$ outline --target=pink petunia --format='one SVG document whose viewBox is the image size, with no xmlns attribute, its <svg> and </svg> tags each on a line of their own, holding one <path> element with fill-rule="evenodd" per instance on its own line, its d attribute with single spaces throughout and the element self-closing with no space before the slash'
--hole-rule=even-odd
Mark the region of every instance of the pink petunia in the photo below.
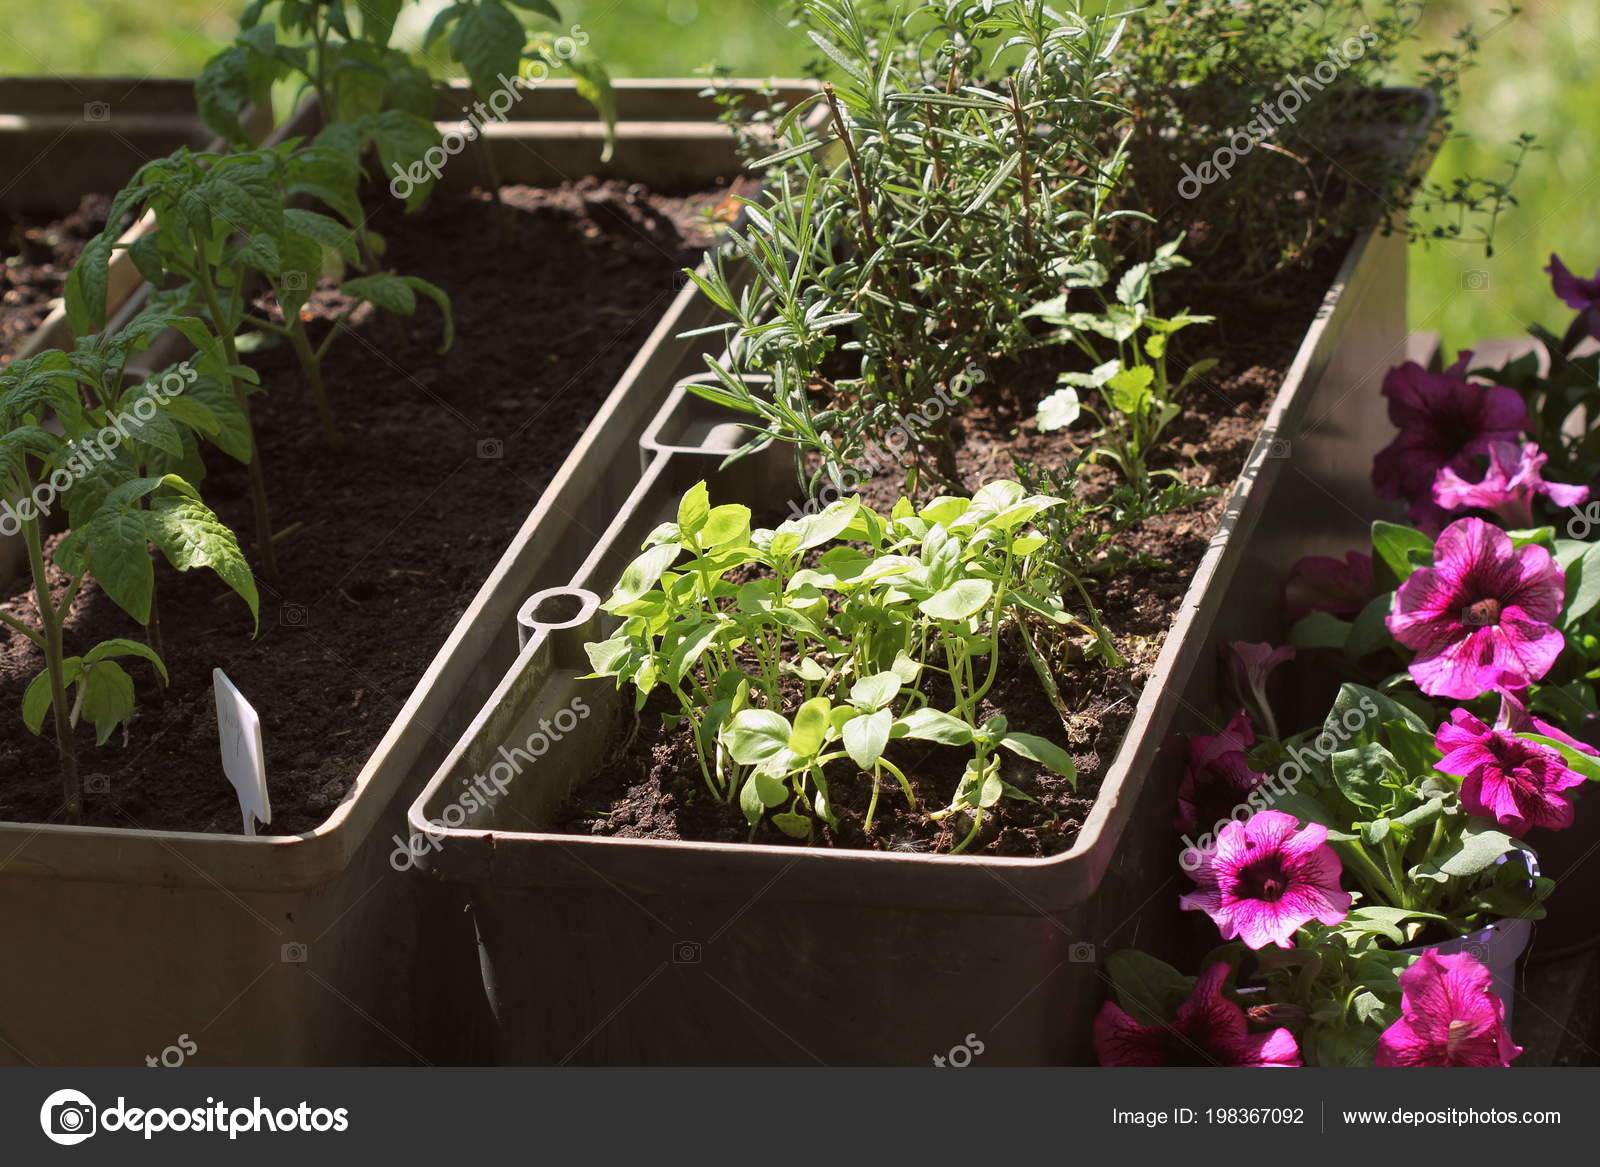
<svg viewBox="0 0 1600 1167">
<path fill-rule="evenodd" d="M 1343 561 L 1325 556 L 1308 556 L 1297 561 L 1290 572 L 1283 589 L 1283 601 L 1286 619 L 1291 623 L 1315 612 L 1324 612 L 1337 616 L 1356 616 L 1377 595 L 1372 556 L 1352 550 Z"/>
<path fill-rule="evenodd" d="M 1400 587 L 1386 626 L 1398 642 L 1416 653 L 1409 672 L 1425 694 L 1470 700 L 1498 688 L 1521 688 L 1545 675 L 1563 650 L 1564 638 L 1554 625 L 1563 605 L 1565 576 L 1547 549 L 1536 545 L 1515 546 L 1505 531 L 1474 517 L 1454 521 L 1437 539 L 1433 566 L 1416 570 Z"/>
<path fill-rule="evenodd" d="M 1600 757 L 1600 750 L 1588 743 L 1571 736 L 1562 729 L 1532 714 L 1517 694 L 1508 690 L 1501 690 L 1501 705 L 1495 728 L 1512 734 L 1533 733 L 1550 738 L 1579 751 Z"/>
<path fill-rule="evenodd" d="M 1461 803 L 1468 813 L 1493 819 L 1506 830 L 1518 836 L 1531 827 L 1562 829 L 1571 826 L 1575 815 L 1571 801 L 1563 792 L 1585 782 L 1583 776 L 1570 769 L 1558 751 L 1488 727 L 1466 710 L 1457 707 L 1436 732 L 1435 744 L 1445 755 L 1435 766 L 1441 771 L 1462 777 Z"/>
<path fill-rule="evenodd" d="M 1185 770 L 1178 794 L 1178 809 L 1175 821 L 1176 830 L 1186 834 L 1202 827 L 1208 831 L 1219 821 L 1230 819 L 1235 809 L 1267 776 L 1250 768 L 1245 752 L 1255 743 L 1254 729 L 1246 713 L 1241 709 L 1218 734 L 1192 736 L 1187 742 Z"/>
<path fill-rule="evenodd" d="M 1449 465 L 1439 471 L 1433 487 L 1433 500 L 1442 510 L 1453 511 L 1475 508 L 1491 511 L 1513 530 L 1534 526 L 1533 504 L 1536 495 L 1545 495 L 1558 507 L 1570 507 L 1583 503 L 1590 496 L 1588 487 L 1548 482 L 1542 478 L 1542 469 L 1549 459 L 1534 442 L 1517 443 L 1496 441 L 1490 445 L 1488 466 L 1480 481 L 1468 481 Z"/>
<path fill-rule="evenodd" d="M 1301 828 L 1294 816 L 1270 810 L 1258 813 L 1245 822 L 1231 822 L 1218 833 L 1216 847 L 1199 853 L 1197 867 L 1191 874 L 1198 888 L 1181 899 L 1182 909 L 1205 911 L 1218 926 L 1224 940 L 1238 938 L 1254 950 L 1270 944 L 1289 949 L 1294 931 L 1314 919 L 1331 926 L 1347 916 L 1352 896 L 1340 888 L 1342 865 L 1327 841 L 1327 828 L 1313 822 Z"/>
<path fill-rule="evenodd" d="M 1600 269 L 1590 280 L 1575 276 L 1553 252 L 1550 263 L 1544 270 L 1552 276 L 1552 287 L 1555 294 L 1572 309 L 1581 314 L 1591 335 L 1600 339 Z"/>
<path fill-rule="evenodd" d="M 1439 511 L 1433 501 L 1433 485 L 1438 472 L 1447 466 L 1463 472 L 1471 468 L 1473 455 L 1485 454 L 1494 441 L 1515 441 L 1529 422 L 1525 400 L 1511 388 L 1472 382 L 1465 378 L 1472 352 L 1463 350 L 1457 362 L 1443 373 L 1431 373 L 1414 361 L 1390 370 L 1381 390 L 1389 400 L 1389 418 L 1400 432 L 1392 442 L 1374 458 L 1373 483 L 1380 497 L 1407 500 L 1413 520 L 1420 523 L 1438 519 Z"/>
<path fill-rule="evenodd" d="M 1101 1066 L 1160 1066 L 1295 1067 L 1302 1065 L 1298 1045 L 1289 1029 L 1279 1028 L 1260 1034 L 1249 1033 L 1245 1014 L 1237 1004 L 1223 996 L 1221 990 L 1230 966 L 1217 962 L 1204 971 L 1170 1025 L 1142 1026 L 1112 1001 L 1105 1002 L 1094 1024 L 1094 1045 Z"/>
<path fill-rule="evenodd" d="M 1295 648 L 1287 646 L 1275 647 L 1268 643 L 1255 643 L 1240 641 L 1231 641 L 1220 644 L 1219 650 L 1228 667 L 1237 693 L 1254 711 L 1261 720 L 1269 738 L 1278 737 L 1273 711 L 1266 694 L 1266 685 L 1271 672 L 1280 665 L 1296 658 Z"/>
<path fill-rule="evenodd" d="M 1493 990 L 1490 969 L 1469 954 L 1440 955 L 1436 949 L 1428 949 L 1399 978 L 1402 991 L 1401 1018 L 1386 1029 L 1379 1040 L 1374 1063 L 1381 1067 L 1504 1067 L 1522 1053 L 1504 1026 L 1504 1004 Z"/>
</svg>

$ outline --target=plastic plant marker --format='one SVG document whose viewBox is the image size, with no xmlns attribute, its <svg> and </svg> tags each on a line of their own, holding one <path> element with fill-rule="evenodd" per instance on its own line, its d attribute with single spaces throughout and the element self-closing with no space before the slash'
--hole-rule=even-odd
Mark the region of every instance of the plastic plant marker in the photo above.
<svg viewBox="0 0 1600 1167">
<path fill-rule="evenodd" d="M 260 720 L 256 711 L 221 669 L 216 668 L 213 673 L 220 745 L 224 773 L 235 788 L 240 802 L 245 834 L 255 835 L 255 822 L 270 823 L 271 815 L 266 779 Z"/>
</svg>

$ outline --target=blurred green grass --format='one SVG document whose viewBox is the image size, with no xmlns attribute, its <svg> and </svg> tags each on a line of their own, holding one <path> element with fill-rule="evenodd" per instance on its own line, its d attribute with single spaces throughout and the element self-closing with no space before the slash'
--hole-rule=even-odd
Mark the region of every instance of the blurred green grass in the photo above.
<svg viewBox="0 0 1600 1167">
<path fill-rule="evenodd" d="M 1585 275 L 1600 265 L 1600 217 L 1593 214 L 1600 163 L 1600 7 L 1596 0 L 1521 0 L 1527 11 L 1484 37 L 1480 67 L 1468 76 L 1455 129 L 1465 136 L 1446 143 L 1432 174 L 1442 183 L 1459 174 L 1499 177 L 1512 153 L 1508 144 L 1522 131 L 1536 133 L 1543 148 L 1529 158 L 1514 191 L 1519 202 L 1499 223 L 1494 257 L 1462 244 L 1419 244 L 1413 256 L 1412 326 L 1439 330 L 1452 349 L 1482 338 L 1517 334 L 1533 319 L 1558 329 L 1566 322 L 1541 270 L 1554 250 Z M 0 74 L 106 73 L 192 75 L 231 31 L 243 0 L 60 0 L 0 26 Z M 593 48 L 618 76 L 691 75 L 712 62 L 751 77 L 794 72 L 813 53 L 785 24 L 786 0 L 559 0 L 565 18 L 589 31 Z M 1442 47 L 1456 27 L 1469 20 L 1483 31 L 1497 25 L 1508 0 L 1427 0 L 1428 47 Z"/>
</svg>

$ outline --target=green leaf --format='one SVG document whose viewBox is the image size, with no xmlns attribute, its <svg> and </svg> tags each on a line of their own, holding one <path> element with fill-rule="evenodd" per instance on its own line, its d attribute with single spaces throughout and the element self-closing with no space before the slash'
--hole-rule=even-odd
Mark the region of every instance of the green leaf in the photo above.
<svg viewBox="0 0 1600 1167">
<path fill-rule="evenodd" d="M 1025 733 L 1008 733 L 1000 738 L 999 744 L 1012 752 L 1042 765 L 1076 783 L 1077 772 L 1070 755 L 1060 747 L 1045 738 Z"/>
<path fill-rule="evenodd" d="M 413 290 L 407 281 L 391 273 L 384 272 L 355 278 L 347 281 L 341 286 L 341 292 L 354 298 L 366 300 L 383 309 L 404 316 L 412 316 L 416 308 L 416 299 Z"/>
<path fill-rule="evenodd" d="M 864 770 L 870 770 L 879 761 L 888 742 L 894 719 L 890 711 L 881 709 L 876 712 L 858 715 L 844 724 L 842 731 L 843 744 L 851 759 Z"/>
<path fill-rule="evenodd" d="M 23 722 L 32 734 L 41 734 L 45 718 L 49 712 L 53 703 L 53 692 L 48 668 L 35 676 L 25 690 L 22 705 Z"/>
<path fill-rule="evenodd" d="M 705 481 L 700 481 L 690 488 L 681 499 L 677 514 L 677 525 L 685 542 L 689 541 L 705 526 L 710 514 L 709 492 Z"/>
<path fill-rule="evenodd" d="M 191 488 L 171 475 L 166 482 L 181 492 L 152 498 L 149 516 L 150 538 L 179 571 L 208 567 L 247 603 L 257 628 L 259 624 L 259 598 L 253 574 L 234 534 L 204 503 L 184 492 Z"/>
<path fill-rule="evenodd" d="M 104 660 L 86 668 L 81 682 L 81 698 L 79 707 L 82 715 L 96 726 L 97 745 L 104 745 L 116 728 L 131 715 L 135 707 L 135 691 L 133 681 L 122 667 L 113 660 Z"/>
<path fill-rule="evenodd" d="M 1037 422 L 1039 430 L 1047 433 L 1066 428 L 1076 422 L 1083 412 L 1077 390 L 1069 386 L 1055 390 L 1040 401 L 1037 412 Z"/>
<path fill-rule="evenodd" d="M 1520 850 L 1516 840 L 1504 832 L 1492 827 L 1484 827 L 1475 830 L 1471 826 L 1462 836 L 1460 848 L 1438 864 L 1438 870 L 1448 876 L 1461 877 L 1476 875 L 1491 868 L 1500 862 L 1501 857 Z"/>
<path fill-rule="evenodd" d="M 1417 529 L 1380 520 L 1372 524 L 1372 538 L 1376 564 L 1379 568 L 1378 584 L 1381 591 L 1388 591 L 1408 579 L 1415 569 L 1416 561 L 1426 563 L 1430 561 L 1433 553 L 1433 541 Z"/>
<path fill-rule="evenodd" d="M 663 574 L 681 554 L 681 548 L 675 544 L 663 544 L 648 549 L 635 558 L 624 571 L 616 588 L 605 606 L 605 610 L 612 611 L 641 597 L 655 586 Z"/>
<path fill-rule="evenodd" d="M 1332 755 L 1331 766 L 1336 781 L 1342 793 L 1356 806 L 1379 812 L 1395 803 L 1396 787 L 1405 784 L 1405 772 L 1390 752 L 1379 744 L 1368 742 L 1353 749 L 1336 752 Z"/>
<path fill-rule="evenodd" d="M 136 656 L 146 660 L 153 664 L 164 680 L 169 679 L 166 667 L 158 654 L 149 646 L 140 642 L 123 638 L 113 638 L 102 642 L 89 651 L 83 658 L 85 664 L 95 664 L 103 660 L 131 656 Z"/>
<path fill-rule="evenodd" d="M 795 754 L 801 758 L 810 758 L 820 750 L 826 737 L 831 713 L 831 704 L 827 697 L 818 696 L 807 701 L 796 711 L 793 727 L 787 746 Z"/>
<path fill-rule="evenodd" d="M 450 31 L 449 44 L 453 55 L 466 69 L 474 90 L 480 98 L 488 99 L 502 85 L 501 76 L 514 80 L 518 73 L 520 60 L 526 41 L 526 33 L 516 15 L 493 0 L 482 0 L 469 8 Z"/>
<path fill-rule="evenodd" d="M 897 696 L 902 686 L 902 678 L 893 671 L 884 671 L 856 681 L 851 687 L 849 699 L 852 704 L 863 710 L 872 711 L 883 709 Z"/>
<path fill-rule="evenodd" d="M 711 509 L 700 533 L 702 547 L 717 548 L 748 536 L 752 515 L 750 508 L 741 504 L 723 504 Z"/>
<path fill-rule="evenodd" d="M 1154 369 L 1147 365 L 1139 365 L 1120 371 L 1108 383 L 1108 398 L 1115 409 L 1126 415 L 1139 415 L 1145 410 L 1152 396 Z"/>
<path fill-rule="evenodd" d="M 1191 990 L 1192 980 L 1158 959 L 1135 949 L 1123 949 L 1107 955 L 1105 962 L 1105 972 L 1115 989 L 1120 1007 L 1143 1026 L 1170 1025 Z"/>
<path fill-rule="evenodd" d="M 812 832 L 812 821 L 802 814 L 790 812 L 785 814 L 773 815 L 771 822 L 785 834 L 796 839 L 808 839 Z"/>
<path fill-rule="evenodd" d="M 926 707 L 914 711 L 899 719 L 894 724 L 892 736 L 934 741 L 940 744 L 960 746 L 970 744 L 973 737 L 972 728 L 964 721 L 948 713 Z"/>
<path fill-rule="evenodd" d="M 109 267 L 116 229 L 114 225 L 85 244 L 65 283 L 64 295 L 69 327 L 75 336 L 82 337 L 99 331 L 106 322 Z"/>
<path fill-rule="evenodd" d="M 994 584 L 987 579 L 963 579 L 921 601 L 919 611 L 936 620 L 955 621 L 966 620 L 985 606 L 993 596 Z"/>
<path fill-rule="evenodd" d="M 1343 649 L 1352 631 L 1352 623 L 1340 619 L 1326 612 L 1314 612 L 1294 623 L 1289 635 L 1289 644 L 1298 649 L 1315 649 L 1320 648 Z"/>
<path fill-rule="evenodd" d="M 740 711 L 722 731 L 719 736 L 733 758 L 739 765 L 755 765 L 768 760 L 787 748 L 790 737 L 790 725 L 782 715 L 772 710 L 749 709 Z"/>
<path fill-rule="evenodd" d="M 441 354 L 448 352 L 453 346 L 455 331 L 453 316 L 452 302 L 448 294 L 437 286 L 419 277 L 413 276 L 402 276 L 402 281 L 415 292 L 419 292 L 433 301 L 440 310 L 443 320 L 441 342 L 436 351 Z"/>
<path fill-rule="evenodd" d="M 1600 603 L 1600 543 L 1588 545 L 1582 556 L 1566 569 L 1566 599 L 1562 619 L 1562 626 L 1569 629 L 1575 627 L 1578 621 Z"/>
</svg>

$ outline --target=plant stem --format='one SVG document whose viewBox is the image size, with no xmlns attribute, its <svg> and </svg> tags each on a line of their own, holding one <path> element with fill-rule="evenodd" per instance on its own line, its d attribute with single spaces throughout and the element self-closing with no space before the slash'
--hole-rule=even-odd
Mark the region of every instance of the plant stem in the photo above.
<svg viewBox="0 0 1600 1167">
<path fill-rule="evenodd" d="M 24 532 L 44 634 L 44 651 L 52 698 L 52 714 L 62 775 L 64 805 L 68 823 L 74 825 L 81 824 L 81 786 L 64 681 L 64 648 L 63 625 L 71 602 L 59 609 L 52 603 L 37 519 L 23 523 Z"/>
<path fill-rule="evenodd" d="M 320 366 L 320 360 L 311 347 L 304 323 L 298 316 L 289 324 L 288 333 L 290 343 L 304 372 L 314 399 L 326 440 L 333 449 L 340 449 L 343 445 L 343 440 L 336 423 Z"/>
</svg>

